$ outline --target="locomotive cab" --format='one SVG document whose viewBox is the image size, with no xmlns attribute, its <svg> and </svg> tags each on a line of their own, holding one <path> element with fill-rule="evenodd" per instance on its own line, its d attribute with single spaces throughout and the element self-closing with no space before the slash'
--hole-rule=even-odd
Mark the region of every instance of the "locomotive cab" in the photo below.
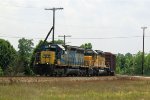
<svg viewBox="0 0 150 100">
<path fill-rule="evenodd" d="M 98 67 L 105 68 L 106 68 L 105 61 L 105 55 L 103 51 L 99 50 L 95 50 L 98 54 L 97 59 L 97 63 Z"/>
<path fill-rule="evenodd" d="M 63 46 L 56 44 L 51 44 L 43 46 L 41 50 L 38 52 L 36 54 L 35 64 L 42 64 L 53 65 L 59 63 L 57 62 L 60 58 L 61 60 L 61 54 L 62 56 L 65 52 L 65 50 Z"/>
<path fill-rule="evenodd" d="M 54 64 L 55 54 L 55 52 L 50 50 L 50 45 L 45 45 L 43 46 L 42 46 L 40 50 L 38 50 L 37 54 L 36 52 L 35 64 L 38 65 L 45 65 L 43 64 L 49 65 L 50 64 Z"/>
<path fill-rule="evenodd" d="M 94 66 L 94 64 L 97 58 L 97 54 L 99 54 L 97 52 L 91 49 L 87 49 L 86 51 L 85 49 L 84 60 L 85 66 L 95 67 Z"/>
</svg>

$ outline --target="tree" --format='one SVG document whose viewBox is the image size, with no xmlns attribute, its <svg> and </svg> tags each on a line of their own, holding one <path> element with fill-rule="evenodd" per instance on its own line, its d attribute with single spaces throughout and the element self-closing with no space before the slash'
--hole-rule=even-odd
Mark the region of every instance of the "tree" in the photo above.
<svg viewBox="0 0 150 100">
<path fill-rule="evenodd" d="M 80 47 L 87 49 L 92 49 L 92 44 L 90 43 L 84 43 L 86 44 L 82 44 Z"/>
<path fill-rule="evenodd" d="M 0 76 L 3 76 L 3 71 L 1 67 L 0 68 Z"/>
<path fill-rule="evenodd" d="M 64 44 L 64 41 L 59 39 L 57 40 L 55 40 L 54 43 L 57 44 Z"/>
<path fill-rule="evenodd" d="M 32 41 L 32 39 L 28 39 L 22 38 L 23 39 L 19 39 L 18 43 L 19 41 L 18 49 L 19 47 L 18 56 L 19 54 L 19 59 L 20 71 L 25 72 L 25 74 L 30 74 L 30 70 L 31 72 L 30 68 L 29 64 L 30 66 L 30 61 L 33 50 L 33 45 L 34 45 Z"/>
<path fill-rule="evenodd" d="M 6 68 L 13 67 L 13 63 L 15 60 L 16 55 L 16 51 L 13 47 L 8 41 L 1 39 L 0 40 L 0 64 L 2 71 L 6 72 L 5 71 L 8 69 Z"/>
<path fill-rule="evenodd" d="M 138 52 L 134 57 L 134 74 L 139 75 L 141 75 L 142 71 L 142 67 L 141 67 L 142 65 L 141 61 L 142 63 L 142 52 Z"/>
<path fill-rule="evenodd" d="M 64 41 L 59 39 L 58 40 L 54 40 L 54 44 L 64 44 Z M 50 42 L 45 41 L 48 43 L 52 44 L 52 41 Z M 42 41 L 42 40 L 41 39 L 41 41 Z"/>
<path fill-rule="evenodd" d="M 125 74 L 129 74 L 132 75 L 134 70 L 133 71 L 134 68 L 133 63 L 133 59 L 134 61 L 132 54 L 130 53 L 126 53 L 124 57 L 125 57 L 125 67 L 126 71 L 125 69 Z"/>
<path fill-rule="evenodd" d="M 115 73 L 123 74 L 125 71 L 125 58 L 123 54 L 118 53 L 116 59 L 116 67 L 117 71 L 116 69 L 117 72 Z"/>
<path fill-rule="evenodd" d="M 146 75 L 150 75 L 150 53 L 146 55 L 145 59 L 144 70 L 144 74 Z"/>
</svg>

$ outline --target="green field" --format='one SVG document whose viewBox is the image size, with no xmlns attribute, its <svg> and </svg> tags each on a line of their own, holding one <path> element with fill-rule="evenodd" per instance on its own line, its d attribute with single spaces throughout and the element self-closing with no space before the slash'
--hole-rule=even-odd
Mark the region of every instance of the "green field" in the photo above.
<svg viewBox="0 0 150 100">
<path fill-rule="evenodd" d="M 40 83 L 1 83 L 0 86 L 0 100 L 150 100 L 150 81 L 142 81 L 136 80 L 138 81 L 128 80 L 114 80 L 110 81 L 111 80 L 107 81 L 59 81 Z"/>
</svg>

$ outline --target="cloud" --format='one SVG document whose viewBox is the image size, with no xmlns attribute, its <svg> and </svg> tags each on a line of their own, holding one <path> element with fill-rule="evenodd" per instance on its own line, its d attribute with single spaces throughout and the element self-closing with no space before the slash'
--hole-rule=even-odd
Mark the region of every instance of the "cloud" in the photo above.
<svg viewBox="0 0 150 100">
<path fill-rule="evenodd" d="M 0 32 L 6 35 L 20 36 L 36 38 L 44 38 L 52 25 L 52 11 L 45 11 L 44 8 L 59 7 L 63 7 L 64 10 L 56 12 L 56 37 L 63 34 L 72 35 L 72 38 L 89 38 L 89 37 L 93 38 L 98 37 L 98 38 L 105 37 L 112 37 L 141 35 L 142 29 L 139 27 L 144 26 L 149 26 L 150 20 L 149 21 L 150 13 L 149 11 L 150 7 L 150 0 L 41 0 L 5 0 L 0 0 L 1 4 L 0 5 L 0 13 L 1 11 L 0 20 L 0 24 L 4 25 L 0 28 Z M 72 40 L 68 38 L 72 45 L 79 45 L 86 42 L 92 42 L 95 49 L 100 49 L 105 51 L 120 52 L 136 52 L 139 50 L 141 50 L 139 45 L 141 42 L 141 38 L 131 39 L 114 39 L 92 40 L 94 39 L 88 40 Z M 16 47 L 17 44 L 17 39 L 12 39 L 8 38 Z M 150 41 L 146 40 L 147 46 Z M 147 51 L 150 49 L 148 46 Z"/>
</svg>

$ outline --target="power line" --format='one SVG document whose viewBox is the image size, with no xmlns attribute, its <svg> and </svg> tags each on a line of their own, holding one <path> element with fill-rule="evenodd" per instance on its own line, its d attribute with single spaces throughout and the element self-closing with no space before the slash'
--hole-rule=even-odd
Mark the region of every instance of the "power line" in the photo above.
<svg viewBox="0 0 150 100">
<path fill-rule="evenodd" d="M 10 21 L 9 22 L 11 21 L 20 22 L 18 23 L 23 22 L 33 23 L 44 24 L 50 24 L 46 22 L 37 21 L 35 21 L 32 19 L 28 20 L 30 19 L 27 20 L 23 18 L 15 18 L 15 16 L 10 17 L 4 16 L 0 16 L 0 18 L 6 19 Z"/>
<path fill-rule="evenodd" d="M 129 37 L 109 37 L 95 38 L 67 38 L 70 39 L 100 39 L 98 40 L 105 39 L 122 39 L 135 38 L 142 38 L 142 36 L 133 36 Z M 30 37 L 26 37 L 22 36 L 24 37 L 12 36 L 3 36 L 1 35 L 0 37 L 9 38 L 21 38 L 25 37 L 23 38 L 34 39 L 40 39 L 38 40 L 43 39 L 45 38 L 40 38 Z M 146 37 L 150 37 L 150 36 L 144 36 Z M 58 39 L 60 38 L 56 38 L 54 39 Z M 1 34 L 1 33 L 0 32 L 0 34 Z M 50 37 L 50 39 L 51 39 L 51 38 Z"/>
<path fill-rule="evenodd" d="M 43 39 L 45 38 L 36 38 L 26 37 L 22 36 L 24 37 L 12 36 L 0 36 L 0 37 L 7 38 L 14 38 L 18 39 L 22 38 L 35 39 L 40 39 L 38 40 Z"/>
<path fill-rule="evenodd" d="M 96 38 L 69 38 L 72 39 L 120 39 L 133 38 L 141 38 L 143 36 L 132 36 L 130 37 L 108 37 Z M 150 36 L 146 36 L 146 37 L 150 37 Z"/>
<path fill-rule="evenodd" d="M 30 6 L 26 6 L 14 5 L 14 4 L 10 6 L 9 4 L 0 4 L 0 7 L 7 7 L 11 8 L 9 7 L 14 8 L 30 8 L 28 9 L 33 8 L 40 8 L 40 9 L 44 7 L 40 7 Z"/>
</svg>

